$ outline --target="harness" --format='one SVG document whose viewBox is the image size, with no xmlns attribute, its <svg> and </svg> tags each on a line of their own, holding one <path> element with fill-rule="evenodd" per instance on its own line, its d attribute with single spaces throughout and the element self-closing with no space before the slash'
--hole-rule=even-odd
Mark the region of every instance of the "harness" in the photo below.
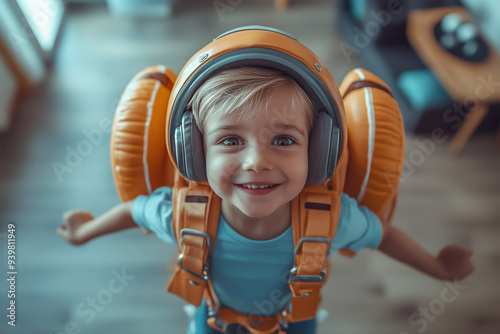
<svg viewBox="0 0 500 334">
<path fill-rule="evenodd" d="M 230 309 L 221 307 L 210 280 L 210 262 L 220 214 L 220 199 L 207 184 L 191 182 L 186 186 L 182 178 L 178 177 L 173 188 L 174 207 L 173 220 L 180 253 L 176 270 L 166 290 L 177 295 L 189 303 L 199 306 L 204 296 L 209 310 L 209 326 L 225 332 L 229 325 L 237 323 L 256 334 L 273 333 L 286 333 L 281 331 L 289 321 L 294 322 L 314 318 L 321 299 L 320 290 L 326 280 L 327 268 L 326 258 L 334 238 L 340 211 L 340 185 L 333 184 L 308 186 L 291 202 L 292 227 L 294 243 L 294 266 L 290 269 L 288 284 L 293 295 L 290 305 L 286 307 L 274 317 L 264 316 L 249 316 L 238 313 Z"/>
<path fill-rule="evenodd" d="M 120 198 L 126 202 L 141 194 L 149 194 L 160 186 L 173 187 L 173 225 L 179 249 L 179 255 L 175 272 L 166 289 L 193 305 L 200 306 L 204 298 L 208 307 L 208 325 L 222 333 L 239 324 L 252 334 L 284 334 L 289 323 L 315 318 L 321 299 L 320 292 L 329 274 L 327 257 L 336 232 L 340 211 L 340 198 L 342 192 L 356 199 L 359 205 L 368 207 L 384 223 L 391 222 L 396 205 L 397 189 L 403 165 L 404 149 L 404 132 L 401 114 L 388 86 L 374 74 L 361 69 L 350 71 L 338 89 L 329 88 L 339 105 L 345 112 L 345 124 L 342 153 L 338 157 L 333 175 L 324 182 L 309 185 L 291 202 L 291 214 L 294 245 L 293 267 L 289 270 L 288 285 L 293 295 L 290 303 L 274 316 L 249 316 L 221 306 L 213 287 L 210 274 L 211 261 L 220 213 L 221 200 L 212 190 L 206 181 L 188 181 L 179 171 L 170 152 L 168 129 L 173 100 L 171 95 L 178 95 L 179 84 L 190 80 L 185 68 L 179 77 L 166 66 L 154 66 L 141 71 L 129 83 L 117 107 L 111 137 L 111 156 L 114 179 Z M 354 256 L 351 250 L 340 250 L 341 255 Z M 193 72 L 191 60 L 185 67 Z"/>
</svg>

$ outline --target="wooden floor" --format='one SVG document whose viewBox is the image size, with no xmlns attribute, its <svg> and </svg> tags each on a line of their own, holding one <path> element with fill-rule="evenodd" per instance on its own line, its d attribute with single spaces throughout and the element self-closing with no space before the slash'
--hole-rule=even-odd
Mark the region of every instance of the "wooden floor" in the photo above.
<svg viewBox="0 0 500 334">
<path fill-rule="evenodd" d="M 224 31 L 244 24 L 262 24 L 285 29 L 321 56 L 339 83 L 348 71 L 360 65 L 354 58 L 349 64 L 339 49 L 341 39 L 335 31 L 334 1 L 292 1 L 287 12 L 276 12 L 271 1 L 245 1 L 222 14 L 217 12 L 210 1 L 194 7 L 194 1 L 179 1 L 170 18 L 165 20 L 132 20 L 110 17 L 104 6 L 69 12 L 53 67 L 47 80 L 33 95 L 23 98 L 16 110 L 11 129 L 0 137 L 0 236 L 2 279 L 0 283 L 0 333 L 122 333 L 186 333 L 187 317 L 180 300 L 164 291 L 167 277 L 166 267 L 175 249 L 152 236 L 142 236 L 138 230 L 131 230 L 95 240 L 81 247 L 70 246 L 57 237 L 55 231 L 65 210 L 81 207 L 99 215 L 119 202 L 112 179 L 109 155 L 109 134 L 100 130 L 99 125 L 112 119 L 115 106 L 128 80 L 145 67 L 164 63 L 177 72 L 194 52 Z M 500 152 L 494 143 L 494 134 L 475 135 L 457 159 L 446 155 L 447 140 L 439 144 L 425 137 L 407 136 L 405 171 L 400 190 L 399 204 L 394 223 L 434 253 L 448 243 L 459 243 L 473 248 L 476 272 L 458 286 L 435 281 L 387 258 L 375 251 L 363 251 L 352 261 L 334 255 L 334 270 L 324 291 L 323 306 L 328 316 L 319 326 L 318 333 L 373 333 L 378 334 L 448 333 L 461 334 L 500 333 L 500 190 Z M 7 326 L 7 272 L 6 255 L 8 222 L 16 225 L 17 274 L 16 281 L 16 327 Z M 93 133 L 92 146 L 85 146 L 86 133 Z M 72 150 L 83 150 L 86 155 L 77 158 Z M 65 164 L 67 169 L 54 169 Z"/>
</svg>

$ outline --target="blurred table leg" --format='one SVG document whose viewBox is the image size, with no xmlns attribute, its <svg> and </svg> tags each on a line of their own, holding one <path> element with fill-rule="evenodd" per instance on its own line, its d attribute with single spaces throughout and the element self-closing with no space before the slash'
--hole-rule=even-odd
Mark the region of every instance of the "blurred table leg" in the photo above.
<svg viewBox="0 0 500 334">
<path fill-rule="evenodd" d="M 480 103 L 473 109 L 472 109 L 453 138 L 449 146 L 448 151 L 453 155 L 458 155 L 470 137 L 474 132 L 480 124 L 487 114 L 489 108 L 489 104 L 484 104 Z"/>
<path fill-rule="evenodd" d="M 275 0 L 275 8 L 280 11 L 284 11 L 288 8 L 289 0 Z"/>
<path fill-rule="evenodd" d="M 497 131 L 496 139 L 496 143 L 499 149 L 500 147 L 500 125 Z"/>
</svg>

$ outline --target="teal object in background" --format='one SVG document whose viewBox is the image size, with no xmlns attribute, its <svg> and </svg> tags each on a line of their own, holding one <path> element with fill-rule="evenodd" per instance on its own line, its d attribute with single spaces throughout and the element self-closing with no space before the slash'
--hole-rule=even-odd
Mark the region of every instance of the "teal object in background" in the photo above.
<svg viewBox="0 0 500 334">
<path fill-rule="evenodd" d="M 110 12 L 115 16 L 133 18 L 133 17 L 154 18 L 163 18 L 167 17 L 171 14 L 172 8 L 171 0 L 106 0 Z"/>
<path fill-rule="evenodd" d="M 351 8 L 351 12 L 356 21 L 361 22 L 363 19 L 365 15 L 366 7 L 367 0 L 351 0 L 350 3 Z"/>
<path fill-rule="evenodd" d="M 443 105 L 452 102 L 452 100 L 439 81 L 429 69 L 420 69 L 418 70 L 411 70 L 403 72 L 397 79 L 397 83 L 400 90 L 404 93 L 412 107 L 418 110 L 422 110 Z"/>
</svg>

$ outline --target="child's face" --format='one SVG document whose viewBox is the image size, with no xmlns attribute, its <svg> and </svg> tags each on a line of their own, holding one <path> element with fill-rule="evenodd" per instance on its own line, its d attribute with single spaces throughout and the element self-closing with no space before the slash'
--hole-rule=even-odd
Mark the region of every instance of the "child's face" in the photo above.
<svg viewBox="0 0 500 334">
<path fill-rule="evenodd" d="M 209 117 L 204 130 L 205 150 L 208 182 L 217 195 L 227 204 L 232 204 L 246 216 L 254 218 L 264 218 L 286 205 L 302 191 L 306 181 L 308 170 L 308 142 L 309 136 L 306 124 L 306 113 L 302 110 L 292 109 L 289 95 L 285 89 L 279 89 L 276 93 L 276 97 L 270 100 L 267 111 L 262 112 L 252 119 L 238 120 L 237 113 L 223 117 Z M 267 187 L 259 189 L 251 189 L 256 186 Z"/>
</svg>

